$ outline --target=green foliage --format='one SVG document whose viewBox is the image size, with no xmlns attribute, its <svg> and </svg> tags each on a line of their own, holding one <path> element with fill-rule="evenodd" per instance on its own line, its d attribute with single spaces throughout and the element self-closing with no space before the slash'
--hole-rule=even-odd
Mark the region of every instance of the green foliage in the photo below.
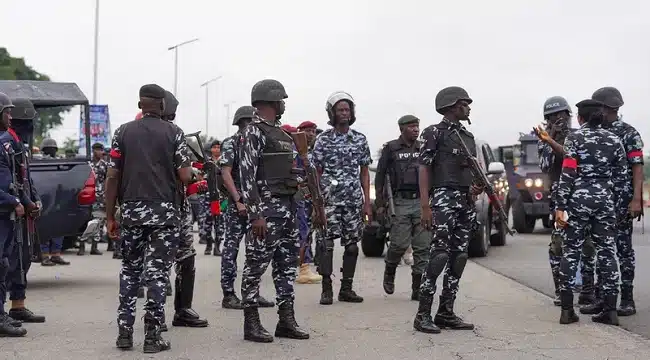
<svg viewBox="0 0 650 360">
<path fill-rule="evenodd" d="M 74 138 L 70 137 L 67 137 L 62 145 L 60 149 L 61 152 L 66 153 L 72 152 L 76 154 L 78 151 L 78 140 Z"/>
<path fill-rule="evenodd" d="M 0 47 L 0 80 L 29 80 L 50 81 L 49 77 L 36 71 L 25 63 L 24 58 L 12 58 L 6 48 Z M 35 143 L 39 143 L 47 134 L 49 130 L 61 125 L 63 120 L 62 115 L 70 111 L 71 107 L 56 107 L 54 108 L 44 108 L 38 110 L 38 121 L 35 122 L 34 129 Z"/>
</svg>

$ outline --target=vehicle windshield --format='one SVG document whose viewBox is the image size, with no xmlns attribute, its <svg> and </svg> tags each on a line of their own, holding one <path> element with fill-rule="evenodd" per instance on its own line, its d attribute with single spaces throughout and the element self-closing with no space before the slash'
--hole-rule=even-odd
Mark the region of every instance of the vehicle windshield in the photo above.
<svg viewBox="0 0 650 360">
<path fill-rule="evenodd" d="M 522 161 L 524 164 L 539 165 L 539 160 L 537 148 L 537 143 L 522 143 Z"/>
</svg>

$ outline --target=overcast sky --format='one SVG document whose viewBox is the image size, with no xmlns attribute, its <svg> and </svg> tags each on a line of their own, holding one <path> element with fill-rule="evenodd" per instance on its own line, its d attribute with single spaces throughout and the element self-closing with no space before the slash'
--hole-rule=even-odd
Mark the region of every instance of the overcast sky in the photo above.
<svg viewBox="0 0 650 360">
<path fill-rule="evenodd" d="M 366 0 L 313 2 L 294 0 L 185 1 L 159 0 L 100 0 L 98 103 L 109 105 L 113 129 L 136 116 L 139 86 L 153 82 L 173 90 L 174 55 L 167 47 L 196 37 L 200 40 L 179 49 L 178 124 L 187 132 L 205 129 L 205 91 L 199 84 L 222 74 L 223 79 L 210 85 L 209 134 L 221 138 L 234 132 L 223 104 L 234 101 L 232 115 L 236 107 L 249 104 L 252 84 L 266 77 L 282 81 L 289 95 L 284 121 L 293 125 L 309 119 L 326 128 L 325 100 L 332 91 L 343 90 L 352 94 L 357 103 L 357 121 L 353 126 L 367 135 L 373 152 L 383 143 L 398 136 L 397 119 L 408 112 L 422 118 L 421 129 L 440 120 L 434 108 L 434 97 L 440 89 L 454 84 L 466 88 L 473 99 L 470 128 L 477 136 L 490 142 L 494 147 L 515 142 L 518 133 L 542 121 L 541 108 L 546 97 L 562 95 L 573 105 L 601 86 L 618 86 L 624 97 L 623 117 L 639 130 L 649 144 L 650 125 L 645 105 L 650 97 L 650 21 L 650 2 L 639 0 L 606 1 L 602 0 L 548 0 L 526 1 L 505 0 L 448 2 L 415 0 Z M 13 56 L 25 58 L 28 64 L 57 81 L 77 82 L 88 97 L 92 98 L 94 0 L 22 0 L 3 3 L 0 24 L 0 46 L 6 46 Z M 78 112 L 74 112 L 53 135 L 60 142 L 67 136 L 78 136 Z"/>
</svg>

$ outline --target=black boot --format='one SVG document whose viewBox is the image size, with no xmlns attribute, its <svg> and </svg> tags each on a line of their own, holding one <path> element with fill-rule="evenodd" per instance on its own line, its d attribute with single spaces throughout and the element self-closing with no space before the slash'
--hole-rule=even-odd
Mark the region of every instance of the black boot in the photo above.
<svg viewBox="0 0 650 360">
<path fill-rule="evenodd" d="M 98 242 L 93 241 L 91 244 L 90 256 L 91 255 L 102 255 L 102 252 L 98 250 Z"/>
<path fill-rule="evenodd" d="M 412 276 L 412 289 L 411 300 L 416 301 L 420 300 L 419 299 L 419 290 L 421 283 L 422 274 L 417 274 L 413 273 Z"/>
<path fill-rule="evenodd" d="M 235 309 L 239 310 L 243 309 L 243 305 L 240 300 L 234 292 L 232 293 L 225 293 L 222 302 L 222 307 L 228 309 Z"/>
<path fill-rule="evenodd" d="M 39 315 L 34 314 L 33 312 L 26 308 L 21 308 L 19 309 L 10 309 L 8 316 L 15 320 L 21 321 L 24 323 L 44 323 L 46 319 L 45 316 Z"/>
<path fill-rule="evenodd" d="M 260 319 L 258 309 L 257 307 L 247 307 L 243 309 L 244 313 L 244 339 L 250 341 L 254 342 L 267 343 L 273 342 L 274 338 L 262 325 Z"/>
<path fill-rule="evenodd" d="M 208 242 L 205 249 L 204 254 L 205 255 L 211 255 L 213 250 L 213 246 L 212 242 Z"/>
<path fill-rule="evenodd" d="M 222 254 L 221 250 L 220 249 L 220 242 L 217 242 L 214 247 L 213 254 L 213 256 L 221 256 Z"/>
<path fill-rule="evenodd" d="M 50 261 L 55 264 L 58 265 L 70 265 L 70 262 L 69 262 L 64 259 L 59 255 L 54 255 L 50 257 Z"/>
<path fill-rule="evenodd" d="M 81 241 L 79 243 L 77 255 L 80 256 L 86 255 L 85 254 L 85 242 Z"/>
<path fill-rule="evenodd" d="M 560 324 L 569 324 L 574 323 L 579 321 L 579 317 L 575 312 L 573 304 L 574 299 L 573 292 L 569 290 L 570 291 L 561 292 L 561 311 Z"/>
<path fill-rule="evenodd" d="M 165 293 L 166 297 L 168 297 L 172 295 L 172 291 L 173 291 L 171 283 L 171 281 L 168 275 L 165 289 Z"/>
<path fill-rule="evenodd" d="M 332 281 L 330 276 L 323 276 L 322 283 L 322 291 L 320 300 L 320 304 L 323 305 L 329 305 L 333 304 L 333 296 Z"/>
<path fill-rule="evenodd" d="M 133 332 L 130 330 L 123 328 L 120 327 L 118 331 L 119 331 L 118 336 L 116 342 L 116 347 L 123 350 L 132 349 L 133 347 Z"/>
<path fill-rule="evenodd" d="M 208 327 L 208 321 L 200 318 L 199 314 L 192 308 L 193 297 L 195 281 L 195 274 L 194 261 L 195 257 L 191 257 L 183 260 L 180 269 L 180 274 L 177 274 L 175 281 L 175 291 L 174 302 L 175 314 L 172 323 L 173 326 L 188 327 Z"/>
<path fill-rule="evenodd" d="M 621 298 L 620 305 L 617 311 L 618 316 L 630 316 L 636 314 L 636 310 L 635 303 L 633 297 L 633 286 L 621 286 Z"/>
<path fill-rule="evenodd" d="M 596 296 L 595 301 L 588 305 L 582 306 L 579 310 L 581 314 L 592 315 L 601 313 L 603 308 L 603 300 Z"/>
<path fill-rule="evenodd" d="M 163 351 L 169 350 L 171 346 L 170 342 L 162 338 L 161 333 L 160 324 L 156 320 L 145 317 L 145 337 L 144 341 L 143 348 L 144 353 L 157 353 Z"/>
<path fill-rule="evenodd" d="M 278 310 L 279 320 L 276 327 L 275 333 L 275 337 L 295 339 L 309 339 L 309 334 L 300 328 L 295 319 L 294 305 L 293 302 L 285 302 L 280 305 Z"/>
<path fill-rule="evenodd" d="M 271 308 L 275 306 L 275 303 L 272 301 L 265 299 L 263 296 L 259 295 L 258 298 L 258 307 L 263 308 Z"/>
<path fill-rule="evenodd" d="M 594 280 L 593 276 L 589 275 L 583 275 L 583 284 L 578 299 L 578 305 L 586 305 L 591 304 L 595 301 L 594 284 Z"/>
<path fill-rule="evenodd" d="M 419 298 L 419 304 L 418 311 L 414 320 L 413 326 L 415 330 L 420 332 L 427 333 L 436 334 L 441 332 L 441 329 L 435 325 L 432 319 L 431 312 L 432 305 L 433 301 L 433 295 L 420 295 Z"/>
<path fill-rule="evenodd" d="M 395 283 L 394 285 L 395 280 L 396 270 L 397 266 L 392 264 L 386 264 L 385 266 L 383 282 L 383 288 L 386 294 L 393 294 L 395 289 Z"/>
<path fill-rule="evenodd" d="M 353 279 L 341 279 L 341 287 L 338 296 L 338 300 L 342 302 L 360 303 L 364 301 L 363 297 L 359 296 L 352 288 Z"/>
<path fill-rule="evenodd" d="M 445 328 L 453 330 L 474 330 L 474 324 L 464 322 L 460 317 L 455 314 L 453 309 L 455 300 L 455 296 L 440 296 L 439 300 L 440 302 L 438 310 L 434 318 L 434 324 L 441 328 Z"/>
<path fill-rule="evenodd" d="M 107 242 L 107 247 L 106 251 L 109 252 L 113 252 L 115 249 L 114 241 L 110 239 L 108 239 Z"/>
<path fill-rule="evenodd" d="M 592 321 L 598 323 L 602 323 L 604 324 L 618 326 L 619 322 L 618 316 L 616 308 L 617 299 L 617 295 L 605 295 L 603 301 L 602 312 L 592 317 Z"/>
<path fill-rule="evenodd" d="M 19 326 L 14 326 L 14 320 L 10 318 L 5 314 L 0 314 L 0 337 L 22 337 L 27 334 L 27 330 Z"/>
</svg>

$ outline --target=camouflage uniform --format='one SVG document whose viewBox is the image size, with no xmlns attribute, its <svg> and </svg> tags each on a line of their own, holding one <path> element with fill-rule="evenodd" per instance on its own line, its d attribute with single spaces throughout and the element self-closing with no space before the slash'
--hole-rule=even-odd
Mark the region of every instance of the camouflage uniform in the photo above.
<svg viewBox="0 0 650 360">
<path fill-rule="evenodd" d="M 107 160 L 101 159 L 99 161 L 90 163 L 95 175 L 95 185 L 96 201 L 93 205 L 93 216 L 99 218 L 101 222 L 99 226 L 99 230 L 91 240 L 91 254 L 102 254 L 97 251 L 97 245 L 105 235 L 104 228 L 106 223 L 105 194 L 105 185 L 108 166 Z M 80 246 L 79 253 L 83 253 L 85 239 L 80 238 Z M 118 254 L 119 250 L 115 252 Z"/>
<path fill-rule="evenodd" d="M 207 253 L 212 250 L 214 242 L 213 232 L 214 224 L 214 219 L 210 212 L 210 203 L 208 195 L 205 193 L 198 194 L 200 210 L 198 214 L 199 233 L 199 237 L 201 241 L 207 243 L 206 252 Z"/>
<path fill-rule="evenodd" d="M 352 289 L 352 284 L 359 252 L 357 244 L 360 239 L 363 225 L 363 194 L 360 178 L 360 167 L 369 166 L 372 162 L 369 146 L 365 135 L 351 128 L 347 133 L 340 133 L 334 127 L 324 131 L 316 140 L 312 154 L 312 159 L 315 167 L 322 171 L 320 181 L 323 197 L 325 201 L 325 212 L 327 219 L 327 229 L 321 240 L 325 244 L 319 244 L 325 251 L 321 253 L 318 269 L 319 274 L 323 276 L 322 285 L 324 294 L 331 292 L 332 259 L 335 239 L 340 238 L 340 244 L 344 247 L 341 286 L 339 294 L 339 301 L 362 302 L 363 298 L 357 295 Z"/>
<path fill-rule="evenodd" d="M 590 226 L 592 239 L 597 251 L 597 265 L 599 269 L 599 280 L 602 290 L 602 295 L 606 299 L 601 316 L 613 310 L 615 314 L 619 275 L 615 253 L 616 217 L 615 206 L 619 209 L 624 198 L 612 190 L 630 181 L 625 170 L 625 152 L 619 139 L 612 133 L 601 128 L 586 124 L 574 133 L 568 135 L 564 145 L 565 153 L 562 172 L 558 186 L 556 198 L 556 209 L 567 212 L 569 225 L 565 230 L 565 236 L 562 247 L 563 258 L 560 263 L 562 323 L 577 321 L 577 317 L 573 311 L 573 300 L 572 285 L 576 272 L 585 235 L 586 228 Z"/>
</svg>

